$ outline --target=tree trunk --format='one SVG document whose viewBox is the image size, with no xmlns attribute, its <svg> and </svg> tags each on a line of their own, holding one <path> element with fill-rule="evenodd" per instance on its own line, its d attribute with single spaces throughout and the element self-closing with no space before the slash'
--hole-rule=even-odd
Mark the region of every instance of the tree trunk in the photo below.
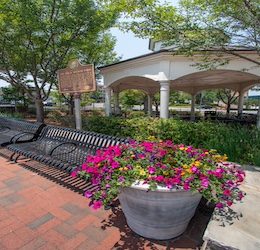
<svg viewBox="0 0 260 250">
<path fill-rule="evenodd" d="M 257 115 L 257 128 L 260 129 L 260 106 L 259 104 Z"/>
<path fill-rule="evenodd" d="M 17 107 L 17 101 L 15 99 L 15 113 L 17 113 L 18 112 Z"/>
<path fill-rule="evenodd" d="M 44 112 L 43 101 L 41 99 L 37 98 L 35 101 L 36 111 L 36 116 L 37 122 L 39 122 L 43 123 L 44 121 Z"/>
<path fill-rule="evenodd" d="M 229 100 L 227 104 L 226 117 L 228 118 L 230 114 L 230 112 L 231 104 Z"/>
<path fill-rule="evenodd" d="M 159 103 L 158 102 L 154 100 L 155 110 L 156 112 L 156 116 L 159 115 Z"/>
</svg>

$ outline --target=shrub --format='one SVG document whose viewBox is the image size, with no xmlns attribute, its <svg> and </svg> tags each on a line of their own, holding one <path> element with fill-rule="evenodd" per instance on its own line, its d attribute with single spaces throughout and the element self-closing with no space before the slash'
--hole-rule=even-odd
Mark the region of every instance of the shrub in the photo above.
<svg viewBox="0 0 260 250">
<path fill-rule="evenodd" d="M 163 120 L 158 118 L 151 118 L 147 117 L 126 119 L 115 117 L 107 117 L 98 116 L 94 117 L 89 117 L 84 123 L 83 129 L 116 136 L 127 137 L 138 140 L 156 140 L 160 139 L 165 140 L 171 139 L 176 143 L 182 143 L 196 147 L 208 149 L 215 149 L 222 154 L 226 154 L 229 156 L 229 160 L 245 164 L 249 164 L 260 165 L 260 131 L 255 127 L 246 127 L 239 125 L 235 125 L 219 123 L 207 121 L 202 121 L 195 123 L 187 121 L 172 119 Z"/>
</svg>

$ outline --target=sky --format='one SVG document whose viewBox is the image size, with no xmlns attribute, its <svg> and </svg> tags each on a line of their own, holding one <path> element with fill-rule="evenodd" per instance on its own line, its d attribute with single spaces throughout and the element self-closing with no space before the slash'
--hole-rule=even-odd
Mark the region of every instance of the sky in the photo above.
<svg viewBox="0 0 260 250">
<path fill-rule="evenodd" d="M 148 48 L 149 43 L 149 39 L 142 39 L 138 38 L 131 32 L 124 33 L 116 28 L 112 28 L 111 31 L 112 35 L 116 37 L 117 40 L 115 50 L 119 56 L 121 56 L 123 60 L 127 59 L 141 55 L 146 54 L 151 52 Z"/>
</svg>

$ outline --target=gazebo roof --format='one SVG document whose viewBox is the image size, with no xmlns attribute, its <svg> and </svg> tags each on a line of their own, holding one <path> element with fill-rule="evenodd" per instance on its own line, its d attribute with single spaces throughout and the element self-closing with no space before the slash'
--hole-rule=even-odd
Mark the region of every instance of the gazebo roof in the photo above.
<svg viewBox="0 0 260 250">
<path fill-rule="evenodd" d="M 253 62 L 259 60 L 259 56 L 256 51 L 251 48 L 230 48 L 230 51 L 239 53 L 239 57 L 231 53 L 227 53 L 224 58 L 229 59 L 227 63 L 219 66 L 213 70 L 204 70 L 195 66 L 203 60 L 203 56 L 200 50 L 191 57 L 180 54 L 174 54 L 173 49 L 166 49 L 132 58 L 108 65 L 99 67 L 101 73 L 104 77 L 104 83 L 106 87 L 111 87 L 114 91 L 119 92 L 128 89 L 138 89 L 152 95 L 160 90 L 160 83 L 165 82 L 169 82 L 171 90 L 175 90 L 184 91 L 191 94 L 195 94 L 203 90 L 212 89 L 228 88 L 239 92 L 248 90 L 251 87 L 260 83 L 260 72 L 259 67 Z M 215 53 L 220 50 L 210 50 L 213 61 L 216 57 Z M 249 61 L 244 59 L 249 57 Z"/>
<path fill-rule="evenodd" d="M 176 50 L 174 49 L 161 49 L 161 50 L 149 53 L 144 54 L 142 55 L 127 59 L 117 62 L 98 67 L 98 69 L 102 69 L 116 65 L 121 64 L 139 59 L 149 57 L 160 54 L 163 54 L 174 55 L 174 54 Z M 228 47 L 227 50 L 228 51 L 238 52 L 243 53 L 243 52 L 247 53 L 250 52 L 255 53 L 256 51 L 256 50 L 250 47 Z M 196 55 L 197 54 L 199 54 L 202 52 L 221 52 L 221 50 L 217 49 L 203 50 L 197 51 Z M 223 52 L 224 54 L 224 51 Z"/>
</svg>

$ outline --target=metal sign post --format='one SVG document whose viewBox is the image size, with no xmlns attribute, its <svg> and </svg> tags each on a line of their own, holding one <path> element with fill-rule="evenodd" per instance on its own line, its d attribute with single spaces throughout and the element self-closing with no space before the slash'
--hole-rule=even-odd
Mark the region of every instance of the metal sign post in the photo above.
<svg viewBox="0 0 260 250">
<path fill-rule="evenodd" d="M 75 115 L 75 119 L 76 129 L 81 130 L 82 128 L 81 110 L 80 98 L 80 94 L 74 94 L 74 101 Z"/>
<path fill-rule="evenodd" d="M 78 60 L 73 60 L 68 63 L 68 68 L 58 70 L 57 75 L 58 73 L 59 92 L 65 94 L 72 94 L 74 97 L 75 117 L 76 129 L 81 129 L 82 127 L 81 115 L 80 94 L 90 92 L 96 91 L 96 82 L 95 78 L 94 65 L 88 64 L 90 65 L 81 65 Z"/>
</svg>

